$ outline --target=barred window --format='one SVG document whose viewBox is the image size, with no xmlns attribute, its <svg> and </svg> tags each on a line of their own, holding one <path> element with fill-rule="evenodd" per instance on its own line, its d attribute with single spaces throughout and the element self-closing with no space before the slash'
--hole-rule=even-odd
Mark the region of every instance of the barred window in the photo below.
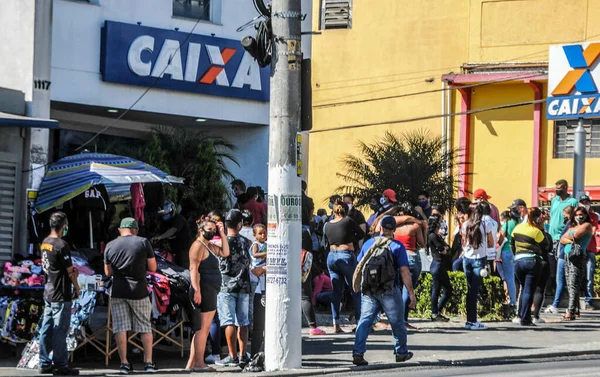
<svg viewBox="0 0 600 377">
<path fill-rule="evenodd" d="M 575 129 L 577 128 L 578 122 L 577 120 L 570 120 L 566 121 L 556 121 L 554 124 L 554 158 L 573 158 L 574 150 Z M 583 124 L 586 131 L 586 157 L 591 158 L 600 158 L 600 119 L 593 119 L 589 120 L 584 120 Z"/>
<path fill-rule="evenodd" d="M 321 29 L 348 29 L 352 28 L 352 0 L 321 0 Z"/>
<path fill-rule="evenodd" d="M 210 0 L 173 0 L 173 16 L 195 19 L 210 21 Z"/>
</svg>

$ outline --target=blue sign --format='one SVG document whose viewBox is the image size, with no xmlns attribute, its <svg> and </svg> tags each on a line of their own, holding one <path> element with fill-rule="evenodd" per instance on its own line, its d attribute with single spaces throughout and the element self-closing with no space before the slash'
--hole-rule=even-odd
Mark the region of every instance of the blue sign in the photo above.
<svg viewBox="0 0 600 377">
<path fill-rule="evenodd" d="M 153 85 L 157 88 L 261 101 L 269 101 L 269 69 L 259 67 L 254 58 L 242 48 L 240 41 L 174 31 L 110 21 L 106 21 L 102 31 L 101 72 L 103 81 L 148 87 Z"/>
</svg>

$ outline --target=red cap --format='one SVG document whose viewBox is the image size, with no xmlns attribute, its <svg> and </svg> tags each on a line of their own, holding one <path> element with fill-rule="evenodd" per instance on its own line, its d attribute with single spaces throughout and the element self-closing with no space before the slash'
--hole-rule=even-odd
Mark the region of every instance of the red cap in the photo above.
<svg viewBox="0 0 600 377">
<path fill-rule="evenodd" d="M 396 193 L 391 189 L 385 189 L 387 190 L 383 191 L 383 196 L 387 197 L 390 201 L 395 202 L 397 202 L 396 195 Z"/>
<path fill-rule="evenodd" d="M 483 189 L 477 189 L 474 193 L 474 199 L 482 199 L 486 200 L 491 199 L 491 196 L 488 196 L 485 190 Z"/>
</svg>

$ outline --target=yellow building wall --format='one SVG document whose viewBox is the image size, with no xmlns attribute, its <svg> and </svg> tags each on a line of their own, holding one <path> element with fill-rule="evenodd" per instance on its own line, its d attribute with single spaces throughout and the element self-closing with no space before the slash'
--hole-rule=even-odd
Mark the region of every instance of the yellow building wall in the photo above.
<svg viewBox="0 0 600 377">
<path fill-rule="evenodd" d="M 529 62 L 548 61 L 548 45 L 600 39 L 600 0 L 376 0 L 353 0 L 352 29 L 323 30 L 312 38 L 313 129 L 310 134 L 308 190 L 318 208 L 326 204 L 327 199 L 343 183 L 336 174 L 345 170 L 341 160 L 346 153 L 356 154 L 358 141 L 370 143 L 378 139 L 388 130 L 397 133 L 423 128 L 440 135 L 442 118 L 408 122 L 393 122 L 441 113 L 441 76 L 450 73 L 461 73 L 460 66 L 467 63 Z M 471 190 L 480 187 L 486 188 L 499 208 L 504 208 L 518 196 L 531 203 L 533 126 L 533 105 L 472 114 L 472 167 Z M 478 86 L 471 101 L 473 109 L 533 100 L 533 92 L 525 83 Z M 553 159 L 553 123 L 544 119 L 543 131 L 540 186 L 551 186 L 559 178 L 572 179 L 572 161 Z M 586 185 L 600 184 L 593 173 L 599 167 L 600 159 L 588 159 L 586 167 Z M 451 117 L 453 147 L 459 147 L 460 116 Z M 313 30 L 319 30 L 321 1 L 315 0 L 313 4 Z M 459 113 L 461 105 L 459 92 L 452 91 L 452 110 Z M 513 164 L 503 164 L 503 158 L 513 155 Z"/>
</svg>

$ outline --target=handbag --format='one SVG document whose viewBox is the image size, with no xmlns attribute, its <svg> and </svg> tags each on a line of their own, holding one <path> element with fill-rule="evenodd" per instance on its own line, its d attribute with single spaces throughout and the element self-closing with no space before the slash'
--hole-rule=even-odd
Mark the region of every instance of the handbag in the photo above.
<svg viewBox="0 0 600 377">
<path fill-rule="evenodd" d="M 580 244 L 574 243 L 572 245 L 571 252 L 568 254 L 570 258 L 573 257 L 581 257 L 583 254 L 582 247 Z"/>
</svg>

